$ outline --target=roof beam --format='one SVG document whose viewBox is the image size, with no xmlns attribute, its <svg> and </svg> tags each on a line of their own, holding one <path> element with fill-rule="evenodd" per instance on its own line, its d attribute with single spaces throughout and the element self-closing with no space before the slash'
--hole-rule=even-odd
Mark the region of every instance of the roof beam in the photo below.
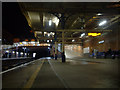
<svg viewBox="0 0 120 90">
<path fill-rule="evenodd" d="M 43 31 L 45 32 L 56 32 L 54 31 L 59 32 L 111 32 L 113 30 L 109 30 L 99 29 L 94 29 L 90 30 L 84 29 L 62 29 L 64 30 L 60 29 L 62 30 L 45 30 Z M 44 30 L 36 30 L 34 31 L 42 31 Z"/>
</svg>

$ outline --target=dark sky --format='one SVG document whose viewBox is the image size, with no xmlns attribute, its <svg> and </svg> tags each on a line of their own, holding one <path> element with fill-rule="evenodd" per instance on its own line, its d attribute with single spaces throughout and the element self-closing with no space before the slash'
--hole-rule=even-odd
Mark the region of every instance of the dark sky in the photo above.
<svg viewBox="0 0 120 90">
<path fill-rule="evenodd" d="M 34 34 L 30 32 L 31 29 L 28 25 L 27 21 L 25 17 L 22 13 L 17 2 L 6 2 L 2 3 L 2 26 L 3 30 L 4 30 L 12 34 L 14 36 L 12 37 L 23 38 L 34 38 Z"/>
</svg>

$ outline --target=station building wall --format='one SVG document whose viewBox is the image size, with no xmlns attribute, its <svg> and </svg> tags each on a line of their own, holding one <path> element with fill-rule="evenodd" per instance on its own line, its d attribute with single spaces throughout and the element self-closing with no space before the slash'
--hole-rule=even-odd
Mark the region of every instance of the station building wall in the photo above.
<svg viewBox="0 0 120 90">
<path fill-rule="evenodd" d="M 108 28 L 107 29 L 113 30 L 111 32 L 103 33 L 105 34 L 100 36 L 94 37 L 89 37 L 88 39 L 84 40 L 83 47 L 84 48 L 89 47 L 90 49 L 90 54 L 94 48 L 95 49 L 96 49 L 100 52 L 109 51 L 107 50 L 111 48 L 111 50 L 120 50 L 120 45 L 119 47 L 120 43 L 120 23 L 115 23 L 117 24 L 112 25 Z M 104 39 L 104 43 L 99 43 L 99 41 L 103 41 Z"/>
</svg>

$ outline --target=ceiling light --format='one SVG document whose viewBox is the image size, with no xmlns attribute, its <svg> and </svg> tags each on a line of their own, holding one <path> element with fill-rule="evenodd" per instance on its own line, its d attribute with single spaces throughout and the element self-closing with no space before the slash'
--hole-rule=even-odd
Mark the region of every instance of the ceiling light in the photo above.
<svg viewBox="0 0 120 90">
<path fill-rule="evenodd" d="M 74 40 L 73 38 L 72 42 L 76 41 Z"/>
<path fill-rule="evenodd" d="M 52 24 L 52 20 L 49 20 L 49 26 L 53 25 Z"/>
<path fill-rule="evenodd" d="M 104 43 L 104 40 L 102 41 L 97 42 L 100 44 L 100 43 Z"/>
<path fill-rule="evenodd" d="M 107 23 L 107 21 L 105 20 L 103 21 L 98 25 L 101 26 Z"/>
<path fill-rule="evenodd" d="M 51 35 L 55 35 L 55 33 L 54 32 L 50 32 Z"/>
<path fill-rule="evenodd" d="M 49 40 L 46 41 L 49 42 Z"/>
<path fill-rule="evenodd" d="M 44 32 L 44 34 L 47 34 L 47 32 Z"/>
<path fill-rule="evenodd" d="M 99 16 L 103 14 L 99 13 L 97 15 Z"/>
<path fill-rule="evenodd" d="M 86 34 L 84 33 L 82 33 L 81 36 L 82 37 Z"/>
<path fill-rule="evenodd" d="M 50 33 L 48 33 L 48 38 L 50 35 Z"/>
<path fill-rule="evenodd" d="M 56 16 L 52 21 L 56 24 L 57 27 L 59 23 L 59 20 Z"/>
</svg>

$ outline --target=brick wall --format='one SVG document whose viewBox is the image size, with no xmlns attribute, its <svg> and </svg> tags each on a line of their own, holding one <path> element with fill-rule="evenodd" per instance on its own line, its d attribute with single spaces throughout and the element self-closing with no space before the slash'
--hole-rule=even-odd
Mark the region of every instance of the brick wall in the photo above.
<svg viewBox="0 0 120 90">
<path fill-rule="evenodd" d="M 108 33 L 103 33 L 106 35 L 103 35 L 95 37 L 90 37 L 84 41 L 83 46 L 83 48 L 88 47 L 90 47 L 90 51 L 91 53 L 93 49 L 97 49 L 99 52 L 108 51 L 109 47 L 110 48 L 113 50 L 120 50 L 120 45 L 119 47 L 120 43 L 120 27 L 119 23 L 113 25 L 110 27 L 106 29 L 109 29 L 113 31 Z M 97 42 L 101 41 L 104 40 L 105 42 L 100 44 Z"/>
</svg>

